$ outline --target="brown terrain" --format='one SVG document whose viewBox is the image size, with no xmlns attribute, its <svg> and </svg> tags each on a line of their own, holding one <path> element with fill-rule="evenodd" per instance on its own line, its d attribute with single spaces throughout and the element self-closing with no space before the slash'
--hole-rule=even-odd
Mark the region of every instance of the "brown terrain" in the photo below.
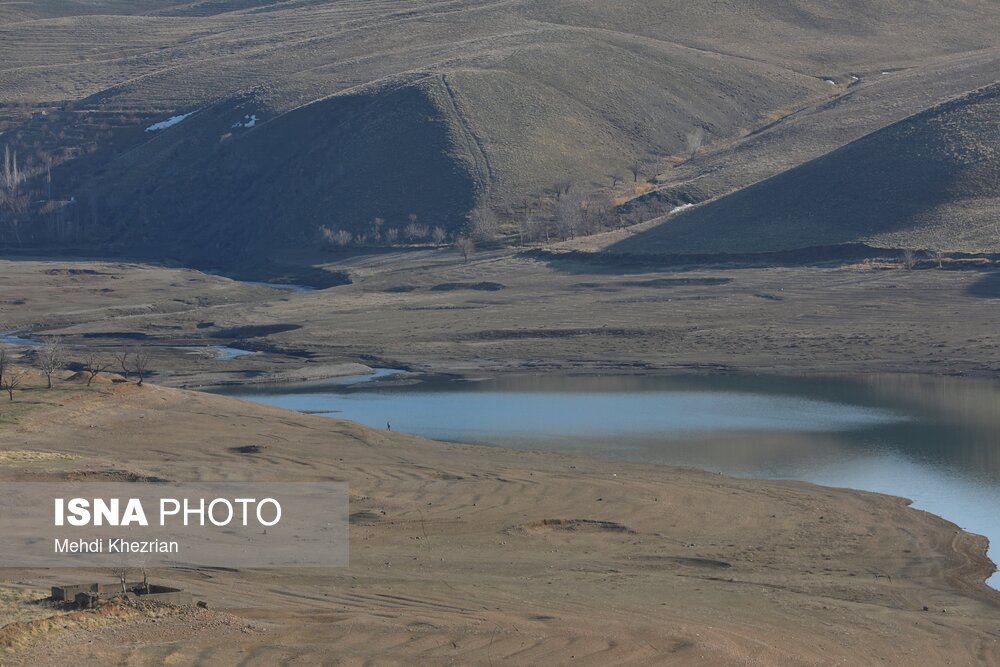
<svg viewBox="0 0 1000 667">
<path fill-rule="evenodd" d="M 0 480 L 346 480 L 351 488 L 351 565 L 330 570 L 213 568 L 161 569 L 152 577 L 191 591 L 208 609 L 118 605 L 67 614 L 38 603 L 53 583 L 112 579 L 106 570 L 0 569 L 0 665 L 551 664 L 782 665 L 1000 665 L 1000 594 L 983 583 L 993 571 L 984 540 L 897 498 L 795 482 L 748 481 L 692 470 L 437 442 L 194 391 L 212 385 L 315 380 L 388 368 L 472 378 L 504 374 L 902 374 L 872 390 L 890 394 L 927 375 L 1000 375 L 997 109 L 1000 7 L 975 0 L 738 2 L 446 1 L 196 0 L 0 1 L 0 345 L 17 368 L 39 364 L 33 341 L 59 341 L 68 362 L 48 391 L 37 372 L 0 404 Z M 980 424 L 996 410 L 996 393 L 965 388 L 940 401 Z M 123 381 L 113 355 L 140 347 L 151 356 L 145 386 Z M 995 469 L 993 450 L 961 451 L 970 468 Z M 87 387 L 81 363 L 94 354 L 109 367 Z M 470 233 L 479 247 L 466 258 L 453 245 Z M 286 283 L 282 286 L 237 281 L 223 275 Z M 225 347 L 251 353 L 227 359 Z"/>
<path fill-rule="evenodd" d="M 923 263 L 925 268 L 906 270 L 897 262 L 860 262 L 854 265 L 739 268 L 723 266 L 672 270 L 653 267 L 629 269 L 568 259 L 533 259 L 511 252 L 480 253 L 467 263 L 451 250 L 358 255 L 334 265 L 352 276 L 353 284 L 297 294 L 189 271 L 131 264 L 18 261 L 0 263 L 0 329 L 43 338 L 54 335 L 70 346 L 70 359 L 92 348 L 108 356 L 139 343 L 151 352 L 155 382 L 186 386 L 285 379 L 311 379 L 359 372 L 357 364 L 463 375 L 510 372 L 755 372 L 759 373 L 894 372 L 996 376 L 1000 366 L 1000 338 L 993 306 L 1000 292 L 995 271 L 976 262 Z M 221 361 L 203 347 L 222 344 L 257 351 L 255 355 Z"/>
<path fill-rule="evenodd" d="M 442 443 L 164 386 L 111 383 L 107 373 L 89 390 L 78 379 L 44 392 L 37 377 L 3 409 L 3 479 L 337 480 L 350 482 L 352 518 L 351 567 L 324 571 L 157 570 L 155 579 L 191 590 L 210 610 L 115 611 L 104 616 L 8 627 L 6 664 L 531 664 L 826 665 L 998 664 L 1000 599 L 982 583 L 992 570 L 984 539 L 890 497 L 798 483 L 737 480 L 706 472 Z M 332 267 L 350 273 L 353 284 L 299 294 L 182 269 L 104 262 L 4 261 L 2 326 L 32 336 L 58 335 L 72 360 L 140 343 L 153 353 L 154 381 L 178 385 L 278 380 L 354 373 L 385 364 L 474 376 L 502 372 L 928 371 L 995 375 L 996 329 L 983 314 L 997 295 L 990 273 L 958 266 L 906 270 L 898 265 L 617 271 L 571 260 L 535 260 L 507 252 L 479 253 L 467 263 L 451 250 L 353 256 Z M 101 571 L 7 570 L 7 620 L 31 621 L 48 585 L 110 577 Z M 236 344 L 260 351 L 228 362 L 184 346 Z M 30 361 L 30 349 L 7 346 Z"/>
<path fill-rule="evenodd" d="M 99 387 L 27 392 L 33 406 L 5 430 L 4 449 L 72 456 L 0 463 L 3 480 L 167 478 L 173 480 L 336 480 L 349 482 L 351 491 L 351 566 L 326 570 L 179 569 L 152 572 L 157 579 L 189 589 L 211 609 L 112 614 L 107 618 L 32 626 L 10 637 L 4 664 L 44 665 L 503 664 L 849 665 L 1000 664 L 1000 595 L 981 583 L 993 566 L 984 556 L 985 541 L 931 515 L 907 508 L 902 499 L 791 482 L 740 481 L 710 473 L 439 443 L 220 397 L 160 387 L 106 384 Z M 14 590 L 39 590 L 60 581 L 102 578 L 101 571 L 7 570 L 3 576 Z"/>
</svg>

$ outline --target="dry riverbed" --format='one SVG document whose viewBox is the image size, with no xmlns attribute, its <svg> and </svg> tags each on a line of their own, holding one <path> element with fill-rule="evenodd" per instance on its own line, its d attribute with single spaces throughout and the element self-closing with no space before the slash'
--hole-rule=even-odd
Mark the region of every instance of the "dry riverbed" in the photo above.
<svg viewBox="0 0 1000 667">
<path fill-rule="evenodd" d="M 467 263 L 449 250 L 386 253 L 344 257 L 329 268 L 349 272 L 354 284 L 299 294 L 187 270 L 118 263 L 43 261 L 0 261 L 0 328 L 34 336 L 53 335 L 78 348 L 99 347 L 107 354 L 140 343 L 152 351 L 157 383 L 178 386 L 320 378 L 348 374 L 379 366 L 465 375 L 513 372 L 753 372 L 758 373 L 899 372 L 997 375 L 1000 371 L 1000 329 L 992 312 L 1000 291 L 997 274 L 981 269 L 924 269 L 911 271 L 873 263 L 831 267 L 701 268 L 688 270 L 614 269 L 569 261 L 542 262 L 509 252 L 481 253 Z M 254 353 L 226 360 L 213 346 L 236 347 Z"/>
</svg>

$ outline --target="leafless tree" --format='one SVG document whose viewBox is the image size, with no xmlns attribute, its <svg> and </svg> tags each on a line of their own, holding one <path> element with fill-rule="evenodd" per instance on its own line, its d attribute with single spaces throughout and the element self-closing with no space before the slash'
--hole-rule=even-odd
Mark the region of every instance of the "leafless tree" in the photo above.
<svg viewBox="0 0 1000 667">
<path fill-rule="evenodd" d="M 0 214 L 7 218 L 7 223 L 10 227 L 19 245 L 21 241 L 18 226 L 20 216 L 27 208 L 29 201 L 29 195 L 25 188 L 28 175 L 19 165 L 17 153 L 11 151 L 9 146 L 5 146 L 2 167 L 0 171 Z"/>
<path fill-rule="evenodd" d="M 395 227 L 387 228 L 385 236 L 387 241 L 389 245 L 393 245 L 397 243 L 399 238 L 399 229 Z"/>
<path fill-rule="evenodd" d="M 469 217 L 469 229 L 472 239 L 479 241 L 489 241 L 495 238 L 498 232 L 499 224 L 496 214 L 489 208 L 485 206 L 480 206 L 470 210 Z"/>
<path fill-rule="evenodd" d="M 412 242 L 426 239 L 429 233 L 429 230 L 426 225 L 423 225 L 416 222 L 416 216 L 411 213 L 411 222 L 405 226 L 403 233 L 405 237 Z"/>
<path fill-rule="evenodd" d="M 529 216 L 526 214 L 516 216 L 515 220 L 518 236 L 518 245 L 523 246 L 529 235 Z"/>
<path fill-rule="evenodd" d="M 475 252 L 475 245 L 473 240 L 466 236 L 461 236 L 455 239 L 455 247 L 457 251 L 463 255 L 464 262 L 468 263 L 469 257 Z"/>
<path fill-rule="evenodd" d="M 630 164 L 629 169 L 633 176 L 633 183 L 637 183 L 638 179 L 642 172 L 642 164 L 638 161 L 634 161 Z"/>
<path fill-rule="evenodd" d="M 902 257 L 902 265 L 904 269 L 908 270 L 912 270 L 916 267 L 917 262 L 914 251 L 911 249 L 904 249 Z"/>
<path fill-rule="evenodd" d="M 344 230 L 340 230 L 321 225 L 318 230 L 320 240 L 323 245 L 328 246 L 344 247 L 350 244 L 354 238 L 351 232 Z"/>
<path fill-rule="evenodd" d="M 97 377 L 99 373 L 103 372 L 108 368 L 109 364 L 95 353 L 91 352 L 88 355 L 84 363 L 84 371 L 88 373 L 89 377 L 88 376 L 87 386 L 90 387 L 93 380 Z"/>
<path fill-rule="evenodd" d="M 702 146 L 704 141 L 704 128 L 697 126 L 687 132 L 685 136 L 685 140 L 687 152 L 691 156 L 695 155 Z"/>
<path fill-rule="evenodd" d="M 123 567 L 112 568 L 112 572 L 119 580 L 122 593 L 127 595 L 127 587 L 126 589 L 127 578 L 131 568 Z"/>
<path fill-rule="evenodd" d="M 0 383 L 2 383 L 3 379 L 8 367 L 8 359 L 6 351 L 3 347 L 0 347 Z"/>
<path fill-rule="evenodd" d="M 384 218 L 377 217 L 372 220 L 372 238 L 375 243 L 380 242 L 382 237 L 382 229 L 385 223 Z"/>
<path fill-rule="evenodd" d="M 9 400 L 13 402 L 13 397 L 14 391 L 18 389 L 27 374 L 27 369 L 8 369 L 0 383 L 0 388 L 8 393 Z"/>
<path fill-rule="evenodd" d="M 123 376 L 126 380 L 128 379 L 130 370 L 129 365 L 129 358 L 131 354 L 130 350 L 124 347 L 121 351 L 113 353 L 114 358 L 118 363 L 123 372 Z"/>
<path fill-rule="evenodd" d="M 64 361 L 62 346 L 58 341 L 51 341 L 44 346 L 39 352 L 38 357 L 38 363 L 40 368 L 45 375 L 47 380 L 47 388 L 51 389 L 52 385 L 51 381 L 52 375 L 63 367 Z"/>
<path fill-rule="evenodd" d="M 612 181 L 612 188 L 615 188 L 624 178 L 623 174 L 619 171 L 615 171 L 608 175 Z"/>
<path fill-rule="evenodd" d="M 561 238 L 566 239 L 575 237 L 579 232 L 581 228 L 583 220 L 583 198 L 579 193 L 574 193 L 573 197 L 568 195 L 560 201 L 556 211 L 557 219 L 558 232 Z"/>
<path fill-rule="evenodd" d="M 346 230 L 337 230 L 333 235 L 333 242 L 340 247 L 345 247 L 351 243 L 353 239 L 353 234 Z"/>
<path fill-rule="evenodd" d="M 585 205 L 582 209 L 585 223 L 585 233 L 594 233 L 606 229 L 614 228 L 618 222 L 615 213 L 615 204 L 610 196 L 595 193 L 588 196 Z"/>
<path fill-rule="evenodd" d="M 435 226 L 431 232 L 431 236 L 432 240 L 435 244 L 441 244 L 445 241 L 447 237 L 447 233 L 445 229 L 439 226 Z"/>
<path fill-rule="evenodd" d="M 138 378 L 138 385 L 143 386 L 144 377 L 148 366 L 149 354 L 147 350 L 142 346 L 138 346 L 133 351 L 133 367 Z"/>
</svg>

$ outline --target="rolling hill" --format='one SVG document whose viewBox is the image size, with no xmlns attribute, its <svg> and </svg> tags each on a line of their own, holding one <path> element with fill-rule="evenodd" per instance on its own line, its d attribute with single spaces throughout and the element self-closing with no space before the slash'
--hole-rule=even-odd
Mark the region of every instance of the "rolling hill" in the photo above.
<svg viewBox="0 0 1000 667">
<path fill-rule="evenodd" d="M 876 247 L 927 249 L 945 252 L 997 252 L 1000 248 L 1000 124 L 1000 84 L 994 84 L 916 114 L 806 163 L 728 195 L 669 217 L 661 224 L 613 246 L 610 250 L 627 253 L 752 253 L 861 242 Z"/>
<path fill-rule="evenodd" d="M 647 179 L 687 157 L 687 135 L 697 129 L 714 151 L 805 109 L 836 101 L 863 77 L 886 70 L 933 67 L 936 61 L 999 47 L 1000 7 L 979 2 L 923 0 L 918 10 L 894 0 L 819 2 L 688 3 L 635 0 L 611 5 L 590 0 L 497 3 L 480 0 L 321 2 L 317 0 L 211 0 L 202 2 L 82 0 L 65 2 L 33 1 L 0 5 L 0 144 L 10 145 L 36 176 L 34 196 L 45 190 L 47 215 L 10 229 L 0 224 L 0 242 L 8 248 L 65 248 L 224 264 L 242 255 L 293 253 L 311 245 L 321 225 L 370 235 L 375 217 L 398 230 L 415 214 L 419 222 L 457 233 L 477 203 L 503 210 L 546 197 L 556 182 L 608 196 L 617 177 L 636 167 Z M 869 132 L 887 122 L 881 117 L 858 117 L 859 126 Z"/>
</svg>

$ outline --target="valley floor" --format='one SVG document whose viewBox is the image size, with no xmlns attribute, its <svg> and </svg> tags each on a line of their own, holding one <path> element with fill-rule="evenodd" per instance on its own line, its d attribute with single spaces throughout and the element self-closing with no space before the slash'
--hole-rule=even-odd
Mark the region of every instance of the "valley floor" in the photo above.
<svg viewBox="0 0 1000 667">
<path fill-rule="evenodd" d="M 897 265 L 859 264 L 853 266 L 659 269 L 627 269 L 564 261 L 539 262 L 510 251 L 479 254 L 466 264 L 451 250 L 349 255 L 329 265 L 352 275 L 352 285 L 298 293 L 234 281 L 193 271 L 108 262 L 0 261 L 0 328 L 36 337 L 51 334 L 81 350 L 96 347 L 107 354 L 141 342 L 151 351 L 158 384 L 188 386 L 283 379 L 309 379 L 362 372 L 358 364 L 464 375 L 547 372 L 770 373 L 900 372 L 996 376 L 1000 371 L 1000 335 L 994 305 L 1000 296 L 1000 274 L 978 268 L 904 270 Z M 257 353 L 225 361 L 205 347 L 226 344 Z"/>
</svg>

